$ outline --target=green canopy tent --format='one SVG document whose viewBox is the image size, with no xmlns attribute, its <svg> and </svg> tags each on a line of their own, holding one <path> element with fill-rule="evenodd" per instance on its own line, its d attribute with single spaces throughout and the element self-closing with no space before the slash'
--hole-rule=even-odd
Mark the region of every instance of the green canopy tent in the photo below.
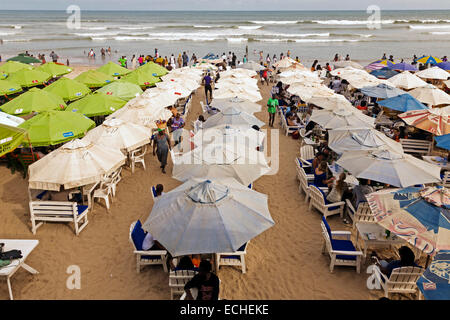
<svg viewBox="0 0 450 320">
<path fill-rule="evenodd" d="M 1 110 L 7 113 L 15 115 L 24 115 L 29 114 L 35 112 L 39 112 L 51 110 L 64 110 L 67 106 L 61 97 L 49 92 L 44 91 L 37 88 L 33 88 L 12 100 L 1 106 L 0 107 Z"/>
<path fill-rule="evenodd" d="M 39 114 L 19 125 L 19 127 L 28 130 L 31 144 L 34 147 L 53 145 L 55 145 L 66 142 L 70 140 L 84 136 L 87 131 L 95 127 L 95 122 L 81 114 L 73 112 L 61 111 L 46 111 Z"/>
<path fill-rule="evenodd" d="M 121 78 L 125 81 L 127 81 L 138 85 L 143 88 L 153 86 L 157 83 L 162 81 L 160 79 L 150 74 L 144 70 L 140 69 L 136 69 L 136 70 Z"/>
<path fill-rule="evenodd" d="M 50 85 L 43 89 L 44 91 L 53 93 L 61 97 L 65 102 L 69 102 L 77 100 L 85 96 L 92 91 L 85 85 L 75 80 L 63 77 L 58 80 L 54 82 Z"/>
<path fill-rule="evenodd" d="M 23 140 L 27 138 L 27 131 L 22 128 L 14 127 L 2 124 L 0 124 L 0 156 L 2 156 L 10 152 L 11 152 L 21 144 Z"/>
<path fill-rule="evenodd" d="M 22 87 L 20 85 L 9 80 L 0 80 L 0 95 L 9 95 L 17 93 L 22 91 Z"/>
<path fill-rule="evenodd" d="M 19 84 L 23 87 L 31 87 L 35 86 L 42 85 L 52 78 L 50 77 L 53 77 L 49 74 L 41 71 L 35 70 L 31 70 L 24 69 L 17 71 L 16 71 L 7 78 L 11 81 Z"/>
<path fill-rule="evenodd" d="M 45 72 L 51 75 L 55 78 L 58 77 L 68 74 L 73 71 L 72 70 L 72 69 L 62 64 L 51 62 L 49 62 L 42 65 L 35 69 L 40 71 Z"/>
<path fill-rule="evenodd" d="M 120 77 L 129 73 L 133 71 L 128 69 L 127 69 L 111 61 L 96 70 L 109 76 L 114 77 Z"/>
<path fill-rule="evenodd" d="M 14 61 L 9 61 L 0 66 L 0 72 L 5 73 L 9 75 L 20 70 L 25 69 L 31 70 L 34 68 L 33 67 L 27 64 L 22 63 Z"/>
<path fill-rule="evenodd" d="M 69 105 L 69 107 L 65 110 L 75 112 L 83 114 L 88 117 L 100 116 L 104 115 L 108 115 L 123 107 L 127 102 L 119 98 L 109 95 L 102 93 L 98 92 L 87 96 Z"/>
<path fill-rule="evenodd" d="M 143 93 L 143 91 L 140 86 L 123 80 L 118 80 L 96 91 L 102 93 L 122 99 L 128 101 L 138 96 Z"/>
<path fill-rule="evenodd" d="M 149 62 L 145 64 L 137 69 L 135 70 L 139 70 L 144 71 L 149 74 L 155 77 L 160 77 L 166 75 L 169 71 L 165 68 L 153 62 Z"/>
<path fill-rule="evenodd" d="M 87 87 L 92 88 L 97 88 L 102 87 L 111 83 L 114 81 L 114 78 L 101 72 L 94 70 L 89 70 L 85 72 L 84 72 L 75 78 L 75 80 L 86 85 Z"/>
<path fill-rule="evenodd" d="M 42 63 L 42 61 L 34 57 L 28 56 L 23 53 L 17 56 L 7 59 L 7 61 L 14 61 L 26 64 L 37 63 Z"/>
</svg>

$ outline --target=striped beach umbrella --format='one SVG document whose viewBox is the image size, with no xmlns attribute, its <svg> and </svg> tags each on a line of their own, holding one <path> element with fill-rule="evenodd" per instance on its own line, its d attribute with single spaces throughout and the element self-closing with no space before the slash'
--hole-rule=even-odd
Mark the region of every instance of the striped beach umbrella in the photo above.
<svg viewBox="0 0 450 320">
<path fill-rule="evenodd" d="M 445 135 L 450 133 L 450 121 L 449 117 L 450 111 L 450 106 L 442 108 L 437 108 L 422 110 L 418 110 L 410 111 L 400 114 L 399 117 L 404 120 L 407 124 L 432 133 L 438 136 Z"/>
<path fill-rule="evenodd" d="M 418 59 L 417 58 L 417 62 L 424 64 L 434 64 L 432 65 L 443 62 L 442 60 L 434 56 L 423 56 Z"/>
</svg>

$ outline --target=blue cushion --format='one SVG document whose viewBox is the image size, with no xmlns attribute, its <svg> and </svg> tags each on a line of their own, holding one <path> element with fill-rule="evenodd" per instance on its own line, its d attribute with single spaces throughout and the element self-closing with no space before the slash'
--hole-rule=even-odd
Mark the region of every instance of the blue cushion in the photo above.
<svg viewBox="0 0 450 320">
<path fill-rule="evenodd" d="M 240 256 L 236 255 L 231 255 L 229 256 L 222 256 L 223 258 L 230 259 L 240 259 Z M 244 251 L 246 247 L 247 243 L 245 243 L 236 251 Z"/>
<path fill-rule="evenodd" d="M 88 206 L 86 205 L 77 205 L 78 213 L 78 215 L 82 214 L 84 211 L 88 209 Z"/>
<path fill-rule="evenodd" d="M 146 235 L 146 234 L 142 228 L 142 224 L 141 224 L 140 220 L 138 220 L 135 225 L 131 235 L 133 242 L 136 248 L 136 250 L 141 251 L 143 242 Z"/>
<path fill-rule="evenodd" d="M 340 251 L 356 251 L 356 250 L 353 244 L 350 240 L 331 240 L 331 245 L 333 250 Z M 338 255 L 336 257 L 337 259 L 348 260 L 356 260 L 356 256 Z"/>
<path fill-rule="evenodd" d="M 36 196 L 37 199 L 42 200 L 43 196 L 49 191 L 46 190 L 40 193 Z"/>
<path fill-rule="evenodd" d="M 332 236 L 331 229 L 325 217 L 322 217 L 322 221 L 323 221 L 327 231 L 329 235 L 330 240 L 332 240 Z"/>
<path fill-rule="evenodd" d="M 155 185 L 154 187 L 153 185 L 151 189 L 154 197 L 157 197 Z"/>
</svg>

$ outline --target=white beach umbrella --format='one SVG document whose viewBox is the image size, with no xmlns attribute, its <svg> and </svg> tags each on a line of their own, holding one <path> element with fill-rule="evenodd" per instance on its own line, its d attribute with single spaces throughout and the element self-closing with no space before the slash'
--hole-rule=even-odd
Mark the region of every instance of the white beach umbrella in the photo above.
<svg viewBox="0 0 450 320">
<path fill-rule="evenodd" d="M 360 178 L 368 179 L 398 187 L 406 187 L 418 184 L 435 183 L 440 182 L 440 167 L 418 159 L 408 154 L 395 152 L 387 149 L 382 148 L 374 151 L 358 151 L 346 152 L 337 162 L 337 164 L 347 170 L 355 177 Z"/>
<path fill-rule="evenodd" d="M 312 98 L 314 96 L 319 97 L 327 97 L 332 96 L 336 93 L 334 91 L 323 85 L 315 83 L 293 83 L 287 90 L 287 92 L 293 95 L 299 96 L 303 100 L 305 101 Z"/>
<path fill-rule="evenodd" d="M 398 74 L 388 79 L 388 81 L 397 87 L 400 88 L 408 90 L 424 86 L 428 85 L 427 84 L 427 83 L 415 75 L 409 72 L 409 71 L 405 71 L 403 72 Z"/>
<path fill-rule="evenodd" d="M 274 67 L 279 68 L 287 68 L 296 63 L 297 63 L 296 61 L 289 57 L 284 57 L 284 58 L 277 62 L 273 64 Z"/>
<path fill-rule="evenodd" d="M 102 145 L 98 145 L 76 139 L 65 144 L 61 147 L 29 166 L 29 188 L 36 189 L 59 191 L 62 185 L 66 189 L 82 186 L 100 181 L 104 175 L 108 175 L 115 171 L 120 167 L 125 164 L 126 158 L 120 150 Z"/>
<path fill-rule="evenodd" d="M 431 68 L 430 68 L 417 72 L 416 75 L 421 78 L 429 79 L 433 79 L 446 80 L 450 77 L 450 73 L 436 66 Z"/>
<path fill-rule="evenodd" d="M 193 178 L 200 178 L 204 177 L 213 178 L 224 178 L 229 177 L 234 178 L 246 186 L 252 183 L 263 175 L 267 174 L 270 170 L 263 153 L 250 148 L 236 148 L 232 145 L 211 143 L 194 149 L 180 156 L 176 156 L 172 153 L 173 167 L 173 178 L 183 182 Z"/>
<path fill-rule="evenodd" d="M 172 117 L 173 113 L 166 108 L 156 107 L 151 107 L 141 104 L 134 104 L 123 107 L 106 118 L 109 119 L 120 119 L 126 122 L 131 122 L 152 129 L 157 129 L 156 120 L 164 120 L 166 121 Z"/>
<path fill-rule="evenodd" d="M 343 78 L 353 74 L 358 74 L 364 76 L 370 74 L 366 71 L 358 68 L 350 67 L 352 66 L 348 66 L 346 67 L 338 68 L 331 71 L 330 74 L 333 76 L 337 76 L 341 78 Z"/>
<path fill-rule="evenodd" d="M 159 88 L 166 90 L 169 94 L 173 94 L 174 96 L 178 96 L 178 98 L 185 98 L 191 95 L 192 91 L 193 90 L 188 90 L 184 85 L 178 82 L 160 82 L 156 84 L 156 87 Z"/>
<path fill-rule="evenodd" d="M 363 113 L 356 109 L 353 111 L 346 109 L 340 109 L 332 111 L 326 110 L 322 110 L 314 109 L 310 120 L 318 124 L 322 127 L 326 129 L 334 129 L 343 127 L 347 126 L 366 127 L 370 128 L 374 126 L 374 118 L 366 116 Z"/>
<path fill-rule="evenodd" d="M 166 90 L 162 88 L 152 88 L 147 90 L 140 96 L 130 101 L 129 104 L 145 104 L 149 106 L 157 105 L 163 107 L 174 105 L 180 97 L 177 95 L 170 93 Z"/>
<path fill-rule="evenodd" d="M 173 87 L 179 86 L 184 87 L 186 90 L 191 92 L 199 88 L 200 86 L 199 82 L 189 77 L 179 76 L 177 77 L 166 77 L 163 83 L 174 84 Z M 164 77 L 169 76 L 170 76 L 170 74 L 169 74 Z"/>
<path fill-rule="evenodd" d="M 263 144 L 265 137 L 265 133 L 261 131 L 257 131 L 252 128 L 248 129 L 238 127 L 222 126 L 212 128 L 199 130 L 194 136 L 193 139 L 195 146 L 200 147 L 209 144 L 225 144 L 230 145 L 236 148 L 245 148 L 251 150 L 255 150 Z"/>
<path fill-rule="evenodd" d="M 269 213 L 267 196 L 250 189 L 231 179 L 219 180 L 196 179 L 187 182 L 173 190 L 159 197 L 158 201 L 154 204 L 149 217 L 143 225 L 143 229 L 151 234 L 174 256 L 209 253 L 234 252 L 244 244 L 274 225 L 274 221 Z"/>
<path fill-rule="evenodd" d="M 259 91 L 255 90 L 253 90 L 242 87 L 234 86 L 236 87 L 229 87 L 225 89 L 219 89 L 214 91 L 214 98 L 219 99 L 232 98 L 237 97 L 239 98 L 248 100 L 252 102 L 256 102 L 262 100 L 262 97 Z"/>
<path fill-rule="evenodd" d="M 361 69 L 361 71 L 364 67 L 358 63 L 357 62 L 346 60 L 348 61 L 341 61 L 333 62 L 333 64 L 335 68 L 340 68 L 351 67 L 357 69 Z"/>
<path fill-rule="evenodd" d="M 216 108 L 222 111 L 231 107 L 234 107 L 250 114 L 261 111 L 261 105 L 250 101 L 249 100 L 233 97 L 235 98 L 218 99 L 214 98 L 212 101 L 211 106 Z"/>
<path fill-rule="evenodd" d="M 253 61 L 248 61 L 250 62 L 244 63 L 242 64 L 237 66 L 237 68 L 241 68 L 250 70 L 255 71 L 259 71 L 265 69 L 265 67 L 260 65 L 260 64 Z"/>
<path fill-rule="evenodd" d="M 432 106 L 444 104 L 450 104 L 450 95 L 430 84 L 426 86 L 417 88 L 407 93 L 411 94 L 415 98 L 421 102 Z"/>
<path fill-rule="evenodd" d="M 130 152 L 142 146 L 150 143 L 151 131 L 146 127 L 129 122 L 126 122 L 120 119 L 107 119 L 99 126 L 89 131 L 82 140 L 97 144 L 116 148 L 126 153 Z"/>
<path fill-rule="evenodd" d="M 256 71 L 248 70 L 249 69 L 244 69 L 240 68 L 242 69 L 231 69 L 220 73 L 221 79 L 224 79 L 229 77 L 240 78 L 251 78 L 257 76 L 257 75 Z"/>
<path fill-rule="evenodd" d="M 210 117 L 203 123 L 202 128 L 205 129 L 223 125 L 238 126 L 243 126 L 248 128 L 254 125 L 258 125 L 256 126 L 261 127 L 265 124 L 264 123 L 252 115 L 243 111 L 240 109 L 232 106 Z"/>
<path fill-rule="evenodd" d="M 303 65 L 303 64 L 295 62 L 296 63 L 294 63 L 287 67 L 280 67 L 278 68 L 281 72 L 281 70 L 286 71 L 308 71 L 310 70 Z"/>
<path fill-rule="evenodd" d="M 353 105 L 345 98 L 345 96 L 338 94 L 334 94 L 330 96 L 313 96 L 310 98 L 305 100 L 308 104 L 313 104 L 324 109 L 329 110 L 346 109 L 353 110 L 355 109 Z"/>
<path fill-rule="evenodd" d="M 0 111 L 0 124 L 8 125 L 9 126 L 16 127 L 22 123 L 26 121 L 22 118 L 5 113 Z"/>
<path fill-rule="evenodd" d="M 258 85 L 257 84 L 257 80 L 252 78 L 245 78 L 241 79 L 233 78 L 226 78 L 228 79 L 221 80 L 217 83 L 215 84 L 215 88 L 219 90 L 232 89 L 236 88 L 237 87 L 243 87 L 248 90 L 253 91 L 259 91 Z"/>
<path fill-rule="evenodd" d="M 343 127 L 328 131 L 328 146 L 337 153 L 341 154 L 348 151 L 369 150 L 377 149 L 381 147 L 385 147 L 391 150 L 402 153 L 403 151 L 401 144 L 388 137 L 383 133 L 373 128 L 361 127 Z"/>
<path fill-rule="evenodd" d="M 444 81 L 444 85 L 445 84 L 447 88 L 450 88 L 450 80 L 446 80 L 448 81 Z"/>
</svg>

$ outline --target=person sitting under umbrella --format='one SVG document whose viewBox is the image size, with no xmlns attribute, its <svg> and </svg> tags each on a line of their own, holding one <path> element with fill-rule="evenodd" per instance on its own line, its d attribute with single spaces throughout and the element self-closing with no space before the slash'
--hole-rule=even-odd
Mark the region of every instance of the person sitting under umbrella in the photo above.
<svg viewBox="0 0 450 320">
<path fill-rule="evenodd" d="M 408 266 L 419 267 L 415 262 L 415 256 L 413 252 L 410 248 L 406 246 L 402 246 L 399 251 L 400 260 L 394 260 L 390 262 L 383 260 L 379 260 L 377 254 L 374 252 L 372 252 L 371 257 L 375 260 L 375 264 L 380 267 L 380 271 L 384 274 L 389 278 L 393 270 L 393 269 Z"/>
<path fill-rule="evenodd" d="M 326 161 L 322 161 L 319 165 L 314 171 L 314 185 L 319 188 L 322 187 L 329 187 L 330 183 L 331 185 L 335 179 L 336 178 L 332 177 L 329 179 L 327 179 L 327 169 L 328 169 Z"/>
<path fill-rule="evenodd" d="M 368 185 L 368 180 L 366 179 L 359 179 L 359 185 L 357 185 L 353 188 L 353 192 L 352 203 L 354 208 L 357 209 L 360 202 L 367 202 L 365 195 L 374 192 L 373 188 L 372 187 Z"/>
<path fill-rule="evenodd" d="M 215 274 L 211 272 L 211 263 L 206 260 L 202 260 L 199 267 L 199 273 L 196 275 L 185 285 L 184 289 L 186 293 L 186 300 L 194 300 L 194 299 L 190 290 L 192 288 L 197 288 L 198 290 L 197 300 L 218 300 L 219 294 L 219 284 L 220 286 L 219 278 Z"/>
</svg>

